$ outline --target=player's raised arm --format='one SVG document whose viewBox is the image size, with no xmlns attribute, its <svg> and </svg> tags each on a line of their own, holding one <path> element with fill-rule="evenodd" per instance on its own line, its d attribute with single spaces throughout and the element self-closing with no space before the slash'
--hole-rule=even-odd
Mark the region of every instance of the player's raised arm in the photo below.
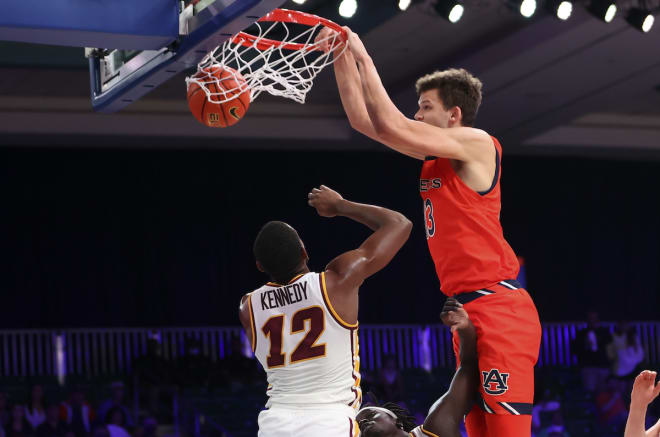
<svg viewBox="0 0 660 437">
<path fill-rule="evenodd" d="M 377 141 L 380 141 L 376 133 L 369 117 L 362 93 L 362 87 L 359 74 L 355 60 L 350 50 L 334 52 L 335 60 L 333 64 L 337 84 L 342 104 L 342 105 L 352 128 L 365 135 Z M 324 27 L 315 39 L 325 52 L 331 48 L 328 45 L 334 30 Z"/>
<path fill-rule="evenodd" d="M 630 410 L 625 429 L 624 437 L 657 437 L 660 432 L 660 420 L 648 430 L 645 430 L 645 423 L 647 407 L 660 393 L 660 383 L 655 383 L 657 372 L 645 370 L 636 377 L 634 383 L 631 396 L 631 403 Z"/>
<path fill-rule="evenodd" d="M 448 298 L 441 314 L 442 321 L 458 334 L 460 343 L 460 350 L 459 354 L 460 366 L 453 378 L 448 390 L 431 408 L 423 426 L 425 430 L 443 437 L 457 437 L 461 435 L 459 429 L 460 423 L 473 406 L 479 383 L 476 337 L 476 331 L 462 305 L 453 298 Z"/>
<path fill-rule="evenodd" d="M 363 224 L 374 231 L 358 248 L 347 252 L 337 257 L 329 263 L 326 269 L 327 276 L 332 280 L 342 289 L 357 289 L 365 279 L 385 267 L 408 239 L 413 225 L 406 217 L 399 213 L 382 207 L 357 203 L 343 199 L 338 193 L 327 187 L 322 186 L 309 192 L 309 205 L 314 207 L 320 215 L 326 217 L 343 216 Z"/>
<path fill-rule="evenodd" d="M 356 62 L 362 88 L 362 95 L 369 118 L 377 139 L 389 147 L 402 153 L 422 160 L 429 156 L 441 157 L 463 161 L 479 160 L 484 154 L 484 150 L 493 150 L 492 140 L 486 132 L 470 127 L 458 127 L 450 129 L 438 126 L 461 126 L 462 115 L 460 107 L 456 106 L 440 112 L 436 111 L 436 116 L 448 118 L 444 120 L 435 120 L 431 123 L 410 119 L 400 112 L 388 96 L 372 60 L 359 37 L 347 28 L 349 48 Z M 443 104 L 432 99 L 420 100 L 420 110 L 415 118 L 422 117 L 426 108 Z"/>
</svg>

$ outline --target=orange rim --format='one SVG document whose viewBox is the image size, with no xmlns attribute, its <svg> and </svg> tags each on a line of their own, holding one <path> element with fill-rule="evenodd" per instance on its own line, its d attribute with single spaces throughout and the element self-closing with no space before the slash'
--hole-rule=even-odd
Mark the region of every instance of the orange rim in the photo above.
<svg viewBox="0 0 660 437">
<path fill-rule="evenodd" d="M 341 41 L 345 42 L 347 38 L 346 33 L 342 27 L 330 20 L 315 15 L 293 10 L 283 9 L 276 9 L 258 20 L 258 22 L 275 22 L 292 23 L 306 25 L 312 27 L 321 24 L 334 30 L 340 34 Z M 320 50 L 320 48 L 314 44 L 290 43 L 265 38 L 261 38 L 242 32 L 240 32 L 232 38 L 232 43 L 241 45 L 248 47 L 255 45 L 259 50 L 263 51 L 273 47 L 278 47 L 288 50 Z"/>
</svg>

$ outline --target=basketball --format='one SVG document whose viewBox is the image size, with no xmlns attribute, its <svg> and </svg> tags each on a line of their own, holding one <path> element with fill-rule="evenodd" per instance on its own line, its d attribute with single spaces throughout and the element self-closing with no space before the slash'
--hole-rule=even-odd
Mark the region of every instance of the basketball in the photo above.
<svg viewBox="0 0 660 437">
<path fill-rule="evenodd" d="M 234 125 L 244 116 L 250 106 L 250 91 L 246 84 L 246 80 L 235 70 L 229 67 L 218 65 L 211 65 L 196 73 L 193 77 L 196 81 L 189 82 L 187 93 L 187 99 L 191 112 L 200 123 L 210 127 L 225 127 Z M 209 98 L 204 88 L 211 93 Z"/>
</svg>

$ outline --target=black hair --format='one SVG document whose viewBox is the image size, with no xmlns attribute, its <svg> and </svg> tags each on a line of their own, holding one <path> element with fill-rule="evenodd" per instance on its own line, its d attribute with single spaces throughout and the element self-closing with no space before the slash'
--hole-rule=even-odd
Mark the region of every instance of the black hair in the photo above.
<svg viewBox="0 0 660 437">
<path fill-rule="evenodd" d="M 302 254 L 301 252 L 302 244 L 297 233 L 292 227 L 285 223 L 280 221 L 270 221 L 263 226 L 257 236 L 254 243 L 253 249 L 256 260 L 260 263 L 265 272 L 271 276 L 278 283 L 285 284 L 296 274 L 301 262 Z"/>
<path fill-rule="evenodd" d="M 368 397 L 373 401 L 367 404 L 370 405 L 387 409 L 397 416 L 396 423 L 400 425 L 404 431 L 409 432 L 418 426 L 414 416 L 405 408 L 395 403 L 388 402 L 380 404 L 376 396 L 373 392 L 368 392 Z"/>
</svg>

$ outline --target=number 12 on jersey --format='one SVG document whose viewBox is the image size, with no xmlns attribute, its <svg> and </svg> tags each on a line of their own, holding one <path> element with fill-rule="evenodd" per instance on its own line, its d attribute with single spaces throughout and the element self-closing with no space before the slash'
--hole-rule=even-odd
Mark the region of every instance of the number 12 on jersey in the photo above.
<svg viewBox="0 0 660 437">
<path fill-rule="evenodd" d="M 326 354 L 326 344 L 315 344 L 325 329 L 325 317 L 324 310 L 318 306 L 313 306 L 298 310 L 291 318 L 291 325 L 290 334 L 293 335 L 306 330 L 307 321 L 309 321 L 309 328 L 305 336 L 303 337 L 290 355 L 289 364 L 324 357 Z M 285 315 L 277 315 L 270 318 L 265 322 L 261 329 L 270 342 L 269 354 L 267 356 L 267 368 L 272 368 L 281 367 L 286 365 L 286 351 L 283 351 L 283 341 L 284 333 Z"/>
</svg>

